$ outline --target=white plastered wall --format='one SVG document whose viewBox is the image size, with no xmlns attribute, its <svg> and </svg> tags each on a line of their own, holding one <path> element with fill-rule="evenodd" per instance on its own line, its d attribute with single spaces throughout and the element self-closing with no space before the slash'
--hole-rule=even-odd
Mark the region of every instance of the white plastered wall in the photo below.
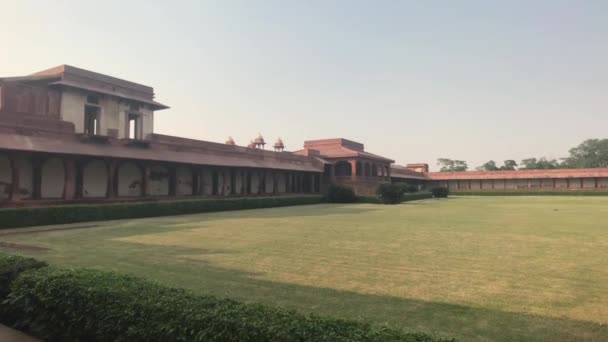
<svg viewBox="0 0 608 342">
<path fill-rule="evenodd" d="M 119 167 L 118 174 L 118 197 L 134 197 L 141 196 L 142 183 L 143 179 L 143 175 L 140 168 L 136 164 L 132 162 L 126 162 Z"/>
<path fill-rule="evenodd" d="M 176 195 L 193 195 L 193 183 L 192 172 L 190 168 L 183 165 L 179 165 L 176 170 Z"/>
<path fill-rule="evenodd" d="M 286 177 L 285 173 L 282 172 L 278 174 L 277 179 L 278 184 L 277 191 L 280 193 L 285 193 L 286 191 Z"/>
<path fill-rule="evenodd" d="M 274 186 L 274 182 L 272 173 L 270 172 L 266 172 L 264 173 L 265 177 L 265 193 L 273 193 Z"/>
<path fill-rule="evenodd" d="M 203 169 L 201 173 L 202 190 L 202 194 L 205 195 L 211 195 L 212 193 L 212 176 L 210 170 L 206 169 Z"/>
<path fill-rule="evenodd" d="M 85 165 L 83 172 L 83 184 L 82 193 L 84 198 L 101 198 L 106 197 L 108 182 L 108 170 L 104 161 L 100 160 L 92 160 Z"/>
<path fill-rule="evenodd" d="M 70 122 L 74 124 L 76 133 L 84 133 L 84 112 L 86 97 L 84 93 L 74 90 L 69 89 L 62 92 L 61 107 L 61 116 L 62 120 Z"/>
<path fill-rule="evenodd" d="M 258 193 L 259 185 L 260 184 L 259 181 L 258 173 L 256 172 L 252 172 L 251 175 L 251 194 L 256 194 Z"/>
<path fill-rule="evenodd" d="M 170 176 L 169 172 L 167 168 L 161 165 L 154 165 L 150 167 L 150 172 L 148 186 L 148 194 L 154 196 L 165 196 L 169 194 L 169 188 Z"/>
<path fill-rule="evenodd" d="M 42 167 L 41 174 L 41 179 L 40 196 L 44 199 L 55 199 L 63 197 L 65 178 L 65 170 L 63 161 L 58 158 L 52 158 L 45 161 Z"/>
</svg>

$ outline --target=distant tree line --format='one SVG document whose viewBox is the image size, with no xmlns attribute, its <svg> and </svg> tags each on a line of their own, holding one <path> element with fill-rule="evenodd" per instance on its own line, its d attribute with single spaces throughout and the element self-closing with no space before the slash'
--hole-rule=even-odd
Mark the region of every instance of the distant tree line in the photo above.
<svg viewBox="0 0 608 342">
<path fill-rule="evenodd" d="M 505 160 L 500 167 L 493 159 L 476 168 L 477 170 L 484 171 L 515 170 L 549 169 L 568 168 L 595 168 L 608 167 L 608 139 L 587 139 L 579 145 L 569 150 L 569 156 L 560 160 L 556 159 L 549 159 L 544 157 L 536 158 L 528 158 L 521 160 L 519 166 L 515 160 Z M 467 162 L 460 160 L 454 160 L 446 158 L 439 158 L 436 163 L 440 168 L 440 172 L 467 171 L 468 167 Z"/>
</svg>

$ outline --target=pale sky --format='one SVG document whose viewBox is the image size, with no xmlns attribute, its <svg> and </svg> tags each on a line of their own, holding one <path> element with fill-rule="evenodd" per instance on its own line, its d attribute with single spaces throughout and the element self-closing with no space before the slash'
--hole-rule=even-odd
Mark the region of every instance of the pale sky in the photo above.
<svg viewBox="0 0 608 342">
<path fill-rule="evenodd" d="M 230 135 L 243 146 L 260 131 L 269 143 L 282 136 L 289 150 L 300 149 L 305 139 L 344 137 L 364 143 L 367 151 L 394 158 L 399 163 L 427 162 L 434 167 L 436 159 L 442 157 L 467 160 L 471 169 L 487 161 L 545 156 L 559 158 L 567 155 L 567 150 L 587 138 L 607 138 L 608 126 L 608 1 L 509 0 L 501 1 L 338 1 L 324 0 L 230 1 L 60 1 L 0 0 L 0 76 L 23 75 L 65 63 L 155 87 L 157 100 L 172 107 L 156 114 L 155 130 L 159 133 L 222 142 Z"/>
</svg>

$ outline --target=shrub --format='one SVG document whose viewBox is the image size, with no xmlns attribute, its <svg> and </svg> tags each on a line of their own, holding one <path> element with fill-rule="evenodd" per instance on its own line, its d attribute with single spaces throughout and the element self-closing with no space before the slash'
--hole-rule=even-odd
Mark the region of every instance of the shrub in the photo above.
<svg viewBox="0 0 608 342">
<path fill-rule="evenodd" d="M 414 193 L 419 191 L 418 186 L 414 184 L 402 183 L 398 184 L 398 185 L 401 189 L 402 193 Z"/>
<path fill-rule="evenodd" d="M 333 203 L 353 203 L 357 201 L 357 197 L 354 192 L 352 188 L 344 186 L 338 185 L 333 185 L 333 184 L 329 186 L 328 191 L 327 198 L 328 202 Z"/>
<path fill-rule="evenodd" d="M 220 299 L 210 296 L 196 296 L 184 290 L 165 287 L 139 278 L 94 270 L 63 270 L 50 267 L 22 274 L 15 282 L 6 305 L 21 315 L 16 327 L 48 341 L 279 341 L 436 341 L 437 339 L 424 334 L 409 334 L 402 331 L 385 328 L 376 329 L 365 323 L 301 314 L 294 311 L 255 304 L 245 304 L 226 299 Z"/>
<path fill-rule="evenodd" d="M 31 207 L 11 209 L 0 209 L 0 228 L 11 228 L 93 221 L 150 217 L 188 214 L 208 212 L 288 206 L 321 203 L 323 196 L 310 195 L 308 196 L 293 196 L 275 197 L 204 199 L 124 203 L 118 203 L 98 205 L 70 205 L 39 207 Z"/>
<path fill-rule="evenodd" d="M 436 187 L 431 190 L 432 193 L 434 198 L 447 198 L 449 193 L 449 189 L 445 187 Z"/>
<path fill-rule="evenodd" d="M 45 262 L 39 261 L 35 259 L 19 256 L 0 254 L 0 303 L 6 299 L 10 292 L 10 286 L 20 273 L 30 270 L 48 266 Z M 6 309 L 5 305 L 0 305 L 0 321 L 6 324 L 11 324 L 15 319 Z"/>
<path fill-rule="evenodd" d="M 379 197 L 384 204 L 397 204 L 401 202 L 403 191 L 402 193 L 402 189 L 399 185 L 388 183 L 384 183 L 379 185 L 376 192 Z"/>
<path fill-rule="evenodd" d="M 5 299 L 8 294 L 10 286 L 20 273 L 31 269 L 35 269 L 48 266 L 45 262 L 39 261 L 33 258 L 11 255 L 0 254 L 0 301 Z"/>
</svg>

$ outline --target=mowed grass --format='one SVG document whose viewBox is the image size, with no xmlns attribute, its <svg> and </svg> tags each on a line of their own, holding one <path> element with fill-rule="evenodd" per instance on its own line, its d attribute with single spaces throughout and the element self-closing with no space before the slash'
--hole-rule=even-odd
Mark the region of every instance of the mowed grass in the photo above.
<svg viewBox="0 0 608 342">
<path fill-rule="evenodd" d="M 134 274 L 153 279 L 165 284 L 223 297 L 295 308 L 302 311 L 361 320 L 466 340 L 534 341 L 608 340 L 608 197 L 456 197 L 445 200 L 426 200 L 391 206 L 368 204 L 344 205 L 317 205 L 107 222 L 86 228 L 0 236 L 0 240 L 51 248 L 43 252 L 21 252 L 66 267 L 90 267 Z"/>
</svg>

